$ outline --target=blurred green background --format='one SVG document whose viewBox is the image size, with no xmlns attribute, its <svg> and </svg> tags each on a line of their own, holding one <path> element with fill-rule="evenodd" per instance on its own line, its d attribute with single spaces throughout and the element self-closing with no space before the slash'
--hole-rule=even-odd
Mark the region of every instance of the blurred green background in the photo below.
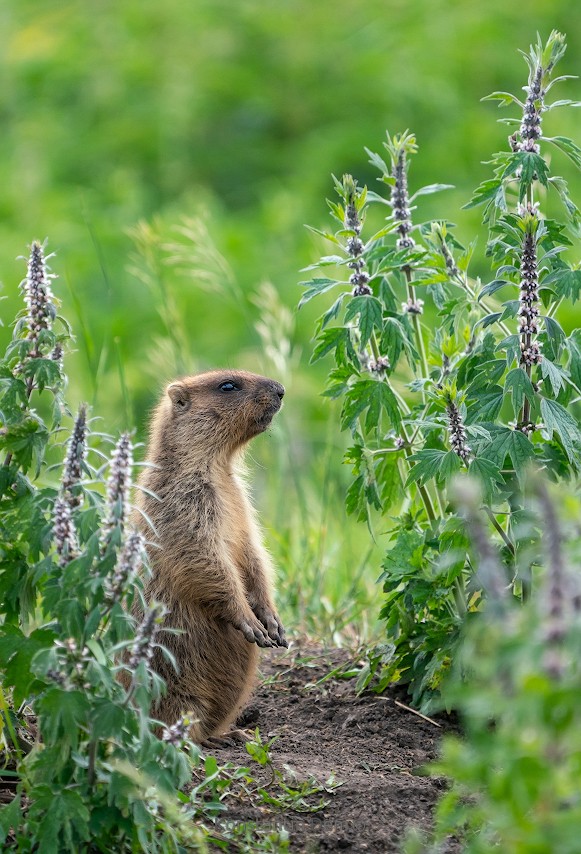
<svg viewBox="0 0 581 854">
<path fill-rule="evenodd" d="M 556 27 L 567 34 L 569 48 L 559 73 L 580 73 L 581 29 L 578 0 L 531 0 L 526 4 L 464 0 L 333 0 L 259 0 L 102 0 L 98 3 L 36 0 L 2 0 L 0 18 L 3 46 L 0 71 L 0 274 L 4 283 L 3 340 L 19 303 L 17 285 L 25 270 L 21 256 L 32 239 L 48 237 L 57 279 L 54 289 L 77 335 L 76 353 L 68 358 L 71 404 L 87 398 L 111 433 L 133 425 L 142 436 L 147 413 L 166 379 L 214 365 L 241 367 L 276 376 L 289 386 L 284 416 L 270 435 L 255 442 L 251 455 L 258 502 L 281 573 L 280 595 L 289 620 L 336 639 L 374 630 L 373 583 L 379 571 L 381 538 L 389 520 L 377 520 L 378 546 L 370 548 L 366 528 L 345 518 L 341 499 L 350 474 L 340 463 L 345 440 L 338 432 L 334 406 L 320 398 L 326 365 L 308 366 L 314 320 L 324 305 L 311 304 L 295 316 L 300 270 L 326 250 L 302 225 L 327 226 L 325 197 L 332 193 L 330 173 L 352 172 L 362 184 L 375 182 L 363 146 L 379 151 L 385 132 L 412 128 L 421 147 L 409 179 L 412 187 L 435 182 L 455 184 L 456 190 L 423 199 L 418 217 L 445 217 L 458 223 L 460 239 L 470 240 L 480 232 L 475 271 L 487 276 L 480 211 L 461 211 L 472 190 L 489 172 L 481 161 L 506 144 L 507 131 L 494 104 L 479 100 L 494 89 L 518 92 L 526 80 L 526 66 L 518 51 Z M 546 131 L 579 138 L 575 110 L 557 110 L 546 118 Z M 557 171 L 569 180 L 573 197 L 581 203 L 581 181 L 560 158 Z M 569 81 L 555 97 L 581 98 L 581 82 Z"/>
</svg>

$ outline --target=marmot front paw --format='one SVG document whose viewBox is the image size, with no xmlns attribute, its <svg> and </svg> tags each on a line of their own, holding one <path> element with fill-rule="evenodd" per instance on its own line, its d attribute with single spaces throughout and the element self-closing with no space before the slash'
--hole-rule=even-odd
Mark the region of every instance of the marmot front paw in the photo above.
<svg viewBox="0 0 581 854">
<path fill-rule="evenodd" d="M 255 615 L 251 612 L 250 614 L 242 616 L 239 620 L 233 621 L 233 625 L 241 631 L 247 641 L 251 643 L 255 643 L 260 647 L 272 647 L 276 645 L 274 641 L 270 638 L 264 625 L 259 621 Z"/>
<path fill-rule="evenodd" d="M 288 643 L 285 636 L 285 631 L 283 626 L 277 613 L 267 606 L 255 605 L 253 608 L 254 613 L 266 629 L 269 637 L 278 646 L 288 648 Z"/>
</svg>

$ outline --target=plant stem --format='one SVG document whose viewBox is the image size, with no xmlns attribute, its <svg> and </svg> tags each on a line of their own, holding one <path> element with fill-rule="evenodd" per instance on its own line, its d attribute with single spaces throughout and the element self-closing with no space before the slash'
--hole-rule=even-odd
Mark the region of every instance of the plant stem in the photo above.
<svg viewBox="0 0 581 854">
<path fill-rule="evenodd" d="M 546 317 L 554 317 L 554 316 L 560 307 L 563 301 L 564 301 L 564 297 L 561 297 L 548 309 Z"/>
<path fill-rule="evenodd" d="M 435 521 L 436 517 L 431 499 L 424 485 L 417 484 L 418 491 L 423 501 L 427 516 L 431 522 Z M 409 458 L 412 454 L 412 450 L 409 444 L 409 440 L 404 426 L 402 424 L 401 429 L 402 435 L 405 441 L 404 450 L 408 463 L 411 469 L 415 464 L 414 460 L 410 462 Z"/>
<path fill-rule="evenodd" d="M 500 535 L 510 552 L 514 557 L 516 548 L 496 518 L 491 508 L 485 505 L 484 509 L 488 517 L 496 530 Z"/>
<path fill-rule="evenodd" d="M 463 285 L 466 291 L 475 304 L 481 307 L 490 314 L 494 313 L 494 308 L 483 299 L 478 299 L 475 289 L 470 286 L 469 283 L 468 276 L 465 276 Z M 511 331 L 502 320 L 497 322 L 499 326 L 507 337 L 511 335 Z"/>
<path fill-rule="evenodd" d="M 435 521 L 436 517 L 430 496 L 425 487 L 418 484 L 418 490 L 424 504 L 427 516 L 431 522 Z M 411 456 L 413 452 L 411 448 L 410 440 L 407 434 L 405 426 L 401 423 L 401 434 L 405 442 L 404 451 L 407 459 Z M 374 358 L 377 360 L 381 357 L 375 334 L 370 337 L 370 344 Z M 410 412 L 409 408 L 401 396 L 390 386 L 392 391 L 400 403 L 406 415 Z M 409 467 L 413 467 L 414 463 L 408 460 Z M 386 376 L 385 382 L 389 382 Z"/>
<path fill-rule="evenodd" d="M 429 379 L 429 370 L 425 348 L 421 329 L 420 316 L 413 313 L 412 318 L 418 350 L 420 357 L 423 378 Z M 416 302 L 416 296 L 413 281 L 411 268 L 406 265 L 402 269 L 406 278 L 408 295 L 413 304 Z M 425 396 L 426 398 L 425 388 L 422 388 L 422 400 L 425 404 Z"/>
<path fill-rule="evenodd" d="M 88 767 L 87 780 L 89 786 L 93 786 L 95 781 L 96 773 L 96 762 L 97 742 L 94 740 L 92 740 L 89 745 Z"/>
<path fill-rule="evenodd" d="M 467 608 L 466 594 L 460 576 L 457 576 L 454 581 L 453 594 L 458 612 L 458 616 L 462 617 L 466 614 Z"/>
</svg>

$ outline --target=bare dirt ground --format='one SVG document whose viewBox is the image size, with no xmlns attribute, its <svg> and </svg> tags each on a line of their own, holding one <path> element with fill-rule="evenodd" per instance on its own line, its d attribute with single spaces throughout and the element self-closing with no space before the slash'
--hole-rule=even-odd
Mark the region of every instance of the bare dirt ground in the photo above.
<svg viewBox="0 0 581 854">
<path fill-rule="evenodd" d="M 332 670 L 350 660 L 348 651 L 335 649 L 327 652 L 309 644 L 285 653 L 265 653 L 262 663 L 262 681 L 255 694 L 252 704 L 259 712 L 258 724 L 263 742 L 274 736 L 278 737 L 270 750 L 275 767 L 290 766 L 300 781 L 312 776 L 321 782 L 333 775 L 342 785 L 325 797 L 329 804 L 321 811 L 303 813 L 228 801 L 227 821 L 254 822 L 260 827 L 269 828 L 284 826 L 290 835 L 290 851 L 295 852 L 398 852 L 404 832 L 413 825 L 429 830 L 435 803 L 445 787 L 445 780 L 420 773 L 423 766 L 436 758 L 439 739 L 455 725 L 444 716 L 435 717 L 439 727 L 421 718 L 396 703 L 406 701 L 405 694 L 396 691 L 381 697 L 370 693 L 357 698 L 353 680 L 330 679 L 318 685 L 314 684 Z M 219 751 L 219 760 L 250 764 L 243 745 Z M 460 850 L 452 840 L 447 849 L 450 854 Z M 253 775 L 257 766 L 251 764 Z"/>
</svg>

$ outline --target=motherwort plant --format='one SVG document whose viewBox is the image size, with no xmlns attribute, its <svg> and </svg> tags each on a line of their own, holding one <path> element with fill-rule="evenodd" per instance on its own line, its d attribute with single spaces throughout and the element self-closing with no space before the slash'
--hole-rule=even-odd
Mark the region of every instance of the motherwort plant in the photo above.
<svg viewBox="0 0 581 854">
<path fill-rule="evenodd" d="M 374 676 L 379 690 L 394 678 L 409 683 L 414 700 L 427 707 L 449 665 L 467 612 L 478 609 L 485 593 L 476 573 L 465 522 L 450 502 L 449 483 L 458 472 L 468 472 L 481 483 L 483 513 L 500 546 L 505 586 L 518 598 L 527 599 L 536 576 L 532 545 L 539 529 L 531 519 L 524 475 L 533 463 L 555 480 L 574 478 L 581 464 L 581 335 L 577 329 L 567 336 L 556 317 L 562 302 L 576 303 L 581 290 L 581 271 L 569 263 L 581 218 L 563 178 L 551 173 L 546 153 L 553 146 L 581 169 L 581 149 L 567 137 L 545 135 L 546 113 L 573 102 L 549 100 L 556 65 L 565 52 L 565 37 L 554 31 L 544 45 L 540 41 L 526 55 L 529 71 L 524 100 L 500 91 L 490 97 L 517 108 L 507 149 L 492 156 L 493 176 L 480 186 L 467 206 L 483 205 L 488 237 L 486 250 L 495 274 L 485 285 L 468 271 L 474 246 L 461 247 L 446 217 L 426 223 L 417 219 L 416 200 L 446 187 L 438 184 L 413 190 L 413 158 L 418 151 L 414 136 L 408 132 L 386 138 L 385 157 L 369 151 L 370 161 L 379 171 L 383 193 L 368 192 L 349 174 L 334 183 L 339 199 L 328 203 L 338 229 L 332 232 L 313 230 L 334 245 L 334 254 L 322 258 L 307 270 L 353 270 L 350 276 L 319 274 L 306 282 L 301 304 L 334 290 L 339 293 L 318 322 L 313 360 L 333 356 L 326 396 L 342 399 L 341 423 L 354 437 L 345 459 L 353 467 L 354 479 L 346 497 L 347 510 L 369 524 L 379 512 L 383 529 L 389 524 L 392 542 L 383 562 L 384 617 L 387 642 L 372 652 L 359 682 L 364 687 Z M 371 205 L 387 210 L 385 226 L 366 237 L 365 222 Z M 545 213 L 553 194 L 562 202 L 562 222 Z"/>
</svg>

